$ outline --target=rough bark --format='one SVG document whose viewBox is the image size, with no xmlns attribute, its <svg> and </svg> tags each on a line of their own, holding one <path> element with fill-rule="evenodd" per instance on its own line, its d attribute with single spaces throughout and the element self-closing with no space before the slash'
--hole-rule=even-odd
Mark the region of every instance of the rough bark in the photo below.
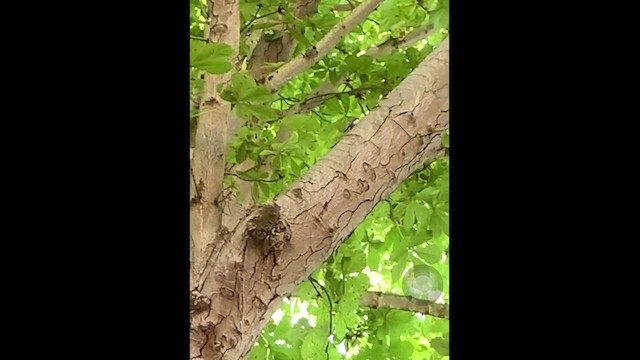
<svg viewBox="0 0 640 360">
<path fill-rule="evenodd" d="M 191 292 L 191 359 L 245 359 L 269 318 L 280 305 L 283 296 L 289 295 L 295 287 L 321 265 L 376 205 L 383 200 L 418 167 L 441 156 L 444 152 L 441 140 L 442 133 L 448 126 L 449 43 L 447 38 L 427 59 L 360 122 L 322 159 L 303 176 L 273 201 L 253 211 L 231 233 L 220 235 L 210 259 Z"/>
<path fill-rule="evenodd" d="M 363 306 L 373 308 L 385 308 L 408 311 L 416 312 L 440 318 L 449 319 L 449 305 L 437 303 L 426 300 L 418 299 L 408 296 L 402 296 L 393 294 L 377 292 L 365 292 L 360 299 L 360 305 Z"/>
<path fill-rule="evenodd" d="M 205 266 L 215 239 L 220 228 L 222 210 L 218 203 L 222 194 L 228 132 L 227 130 L 230 111 L 230 103 L 222 100 L 216 90 L 216 86 L 229 80 L 231 76 L 231 72 L 220 75 L 205 74 L 205 82 L 195 136 L 195 146 L 192 153 L 191 168 L 191 197 L 190 224 L 192 285 L 196 273 Z M 208 4 L 210 23 L 208 41 L 229 44 L 237 54 L 239 36 L 239 8 L 237 0 L 213 1 Z"/>
<path fill-rule="evenodd" d="M 298 74 L 306 70 L 327 54 L 341 40 L 354 28 L 365 20 L 377 7 L 383 0 L 367 0 L 361 4 L 355 9 L 344 19 L 335 26 L 312 48 L 301 54 L 273 72 L 266 76 L 265 86 L 272 91 L 275 91 L 288 81 Z"/>
</svg>

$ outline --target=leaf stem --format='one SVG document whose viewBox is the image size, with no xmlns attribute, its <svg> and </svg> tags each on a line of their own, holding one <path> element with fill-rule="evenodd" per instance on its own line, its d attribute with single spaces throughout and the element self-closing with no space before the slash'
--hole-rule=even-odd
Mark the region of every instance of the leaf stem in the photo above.
<svg viewBox="0 0 640 360">
<path fill-rule="evenodd" d="M 259 16 L 254 16 L 255 17 L 251 20 L 244 26 L 240 29 L 240 33 L 244 33 L 247 28 L 254 22 L 260 19 L 279 13 L 279 11 L 278 10 Z M 258 10 L 256 13 L 256 15 L 259 10 L 261 8 L 258 8 Z"/>
<path fill-rule="evenodd" d="M 207 41 L 207 39 L 193 35 L 190 34 L 190 39 L 192 39 L 205 42 Z"/>
<path fill-rule="evenodd" d="M 235 173 L 225 172 L 224 176 L 225 175 L 234 176 L 240 179 L 241 180 L 249 182 L 276 182 L 284 178 L 281 176 L 275 179 L 250 179 L 244 178 L 238 174 Z"/>
</svg>

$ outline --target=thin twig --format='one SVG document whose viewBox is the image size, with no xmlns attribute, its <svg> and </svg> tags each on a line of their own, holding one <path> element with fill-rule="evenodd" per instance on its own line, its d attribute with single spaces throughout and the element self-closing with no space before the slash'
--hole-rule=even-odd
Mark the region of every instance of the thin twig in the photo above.
<svg viewBox="0 0 640 360">
<path fill-rule="evenodd" d="M 242 33 L 254 22 L 258 20 L 278 13 L 280 12 L 276 10 L 276 11 L 271 12 L 260 16 L 255 17 L 251 20 L 244 26 L 241 28 L 240 33 Z"/>
<path fill-rule="evenodd" d="M 234 176 L 240 179 L 241 180 L 249 182 L 276 182 L 284 178 L 281 176 L 276 179 L 250 179 L 244 178 L 238 174 L 234 173 L 225 172 L 224 176 L 225 175 Z"/>
<path fill-rule="evenodd" d="M 344 94 L 352 94 L 366 91 L 371 90 L 380 90 L 383 88 L 381 87 L 367 87 L 363 88 L 357 88 L 352 90 L 340 92 L 334 92 L 321 94 L 306 98 L 303 102 L 307 102 L 313 99 L 318 98 L 329 96 L 336 96 Z"/>
<path fill-rule="evenodd" d="M 205 42 L 207 41 L 207 39 L 193 35 L 190 34 L 190 39 L 192 39 Z"/>
<path fill-rule="evenodd" d="M 317 283 L 317 285 L 321 287 L 325 293 L 326 296 L 329 303 L 330 310 L 329 315 L 329 331 L 328 338 L 332 335 L 333 331 L 333 310 L 332 301 L 330 296 L 328 292 L 324 286 L 320 284 L 317 280 L 312 277 L 309 277 L 309 278 L 313 285 L 313 282 Z M 329 345 L 329 339 L 327 339 L 327 342 L 325 347 L 325 351 L 327 355 L 327 359 L 329 359 L 329 353 L 328 349 Z"/>
</svg>

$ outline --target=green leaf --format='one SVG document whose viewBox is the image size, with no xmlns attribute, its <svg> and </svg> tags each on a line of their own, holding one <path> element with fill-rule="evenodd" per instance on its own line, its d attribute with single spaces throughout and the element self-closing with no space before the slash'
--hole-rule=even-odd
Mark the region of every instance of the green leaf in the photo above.
<svg viewBox="0 0 640 360">
<path fill-rule="evenodd" d="M 258 4 L 256 3 L 242 2 L 239 7 L 240 13 L 241 16 L 244 21 L 248 21 L 249 20 L 253 17 L 257 10 Z"/>
<path fill-rule="evenodd" d="M 443 255 L 443 249 L 437 245 L 430 245 L 425 248 L 419 248 L 413 249 L 417 254 L 429 264 L 436 264 L 442 261 Z"/>
<path fill-rule="evenodd" d="M 348 69 L 362 71 L 367 68 L 372 64 L 373 60 L 372 56 L 365 55 L 359 56 L 353 55 L 349 55 L 344 60 L 346 64 Z"/>
<path fill-rule="evenodd" d="M 343 113 L 343 109 L 339 101 L 334 97 L 332 97 L 325 102 L 325 109 L 329 110 L 331 114 L 341 114 Z"/>
<path fill-rule="evenodd" d="M 268 184 L 264 182 L 259 182 L 258 184 L 262 193 L 265 197 L 269 198 L 271 195 L 270 189 Z"/>
<path fill-rule="evenodd" d="M 231 77 L 231 88 L 238 100 L 244 100 L 251 92 L 256 86 L 254 79 L 246 73 L 242 72 L 236 72 Z"/>
<path fill-rule="evenodd" d="M 442 28 L 448 28 L 449 22 L 449 6 L 444 6 L 439 9 L 431 13 L 430 20 L 433 24 L 436 31 Z"/>
<path fill-rule="evenodd" d="M 265 121 L 277 118 L 277 114 L 275 110 L 269 106 L 265 105 L 248 103 L 237 103 L 234 109 L 235 113 L 241 118 L 247 120 L 251 120 L 254 116 L 260 120 Z"/>
<path fill-rule="evenodd" d="M 366 258 L 363 253 L 359 253 L 361 254 L 356 254 L 352 256 L 343 258 L 343 270 L 345 274 L 359 272 L 366 267 Z"/>
<path fill-rule="evenodd" d="M 400 230 L 398 226 L 394 226 L 387 234 L 384 241 L 392 243 L 393 249 L 392 253 L 390 255 L 390 261 L 398 261 L 399 258 L 407 254 L 409 244 Z"/>
<path fill-rule="evenodd" d="M 416 194 L 417 198 L 426 202 L 429 203 L 433 204 L 438 194 L 439 191 L 440 190 L 434 187 L 428 187 Z"/>
<path fill-rule="evenodd" d="M 265 346 L 264 341 L 259 341 L 252 349 L 249 356 L 249 360 L 263 360 L 267 358 L 267 349 Z"/>
<path fill-rule="evenodd" d="M 376 271 L 377 272 L 379 270 L 380 262 L 381 257 L 380 252 L 373 250 L 370 246 L 367 256 L 367 265 L 372 271 Z"/>
<path fill-rule="evenodd" d="M 311 43 L 298 28 L 290 29 L 290 33 L 293 38 L 301 44 L 306 47 L 309 47 L 314 46 Z"/>
<path fill-rule="evenodd" d="M 410 332 L 414 330 L 413 315 L 412 313 L 406 311 L 390 310 L 384 318 L 384 328 L 386 328 L 386 332 L 390 338 L 392 344 L 399 341 L 402 334 Z"/>
<path fill-rule="evenodd" d="M 396 283 L 402 277 L 407 265 L 407 261 L 409 254 L 407 251 L 403 251 L 398 259 L 396 265 L 394 265 L 391 271 L 391 279 L 392 283 Z"/>
<path fill-rule="evenodd" d="M 292 130 L 296 130 L 301 129 L 304 127 L 306 122 L 310 120 L 310 116 L 301 114 L 297 114 L 289 116 L 288 116 L 282 119 L 282 124 L 286 126 L 288 128 Z"/>
<path fill-rule="evenodd" d="M 407 341 L 395 341 L 390 345 L 389 351 L 394 355 L 395 359 L 410 359 L 412 354 L 413 354 L 414 348 L 412 343 Z M 395 333 L 400 333 L 399 331 Z"/>
<path fill-rule="evenodd" d="M 340 97 L 340 102 L 342 105 L 343 110 L 345 115 L 347 115 L 351 107 L 350 96 L 347 94 L 341 94 Z"/>
<path fill-rule="evenodd" d="M 375 207 L 371 213 L 371 216 L 375 218 L 384 217 L 389 217 L 390 215 L 390 206 L 389 202 L 386 201 L 382 201 Z"/>
<path fill-rule="evenodd" d="M 242 96 L 237 99 L 240 101 L 244 101 L 254 103 L 262 103 L 271 102 L 273 97 L 271 93 L 263 86 L 257 86 L 243 92 Z"/>
<path fill-rule="evenodd" d="M 361 273 L 355 277 L 351 277 L 349 283 L 351 290 L 349 290 L 353 292 L 357 302 L 362 294 L 370 288 L 371 284 L 371 280 L 368 275 L 364 274 L 365 273 Z"/>
<path fill-rule="evenodd" d="M 274 360 L 289 360 L 293 359 L 290 355 L 291 351 L 288 349 L 281 346 L 277 348 L 272 350 L 272 354 L 274 355 Z"/>
<path fill-rule="evenodd" d="M 320 334 L 317 330 L 313 330 L 308 332 L 306 336 L 304 336 L 300 352 L 303 359 L 322 359 L 319 356 L 323 355 L 323 350 L 326 334 Z"/>
<path fill-rule="evenodd" d="M 269 176 L 269 174 L 257 168 L 253 168 L 246 171 L 239 173 L 239 175 L 243 178 L 251 180 L 256 180 L 267 179 Z"/>
<path fill-rule="evenodd" d="M 420 60 L 420 52 L 415 48 L 409 48 L 406 51 L 406 55 L 408 60 L 409 58 L 411 64 L 415 66 Z"/>
<path fill-rule="evenodd" d="M 211 74 L 223 74 L 229 71 L 233 68 L 232 64 L 226 60 L 218 58 L 212 58 L 201 62 L 197 64 L 193 64 L 192 66 L 196 67 Z"/>
<path fill-rule="evenodd" d="M 254 182 L 251 189 L 252 189 L 252 191 L 251 193 L 254 200 L 258 202 L 261 197 L 261 193 L 260 188 L 257 182 Z"/>
<path fill-rule="evenodd" d="M 220 97 L 224 100 L 232 103 L 236 103 L 237 101 L 236 95 L 229 89 L 226 89 L 226 88 L 220 92 Z"/>
<path fill-rule="evenodd" d="M 336 84 L 340 82 L 341 78 L 341 73 L 340 73 L 336 71 L 330 71 L 329 74 L 329 78 L 331 82 L 331 83 Z"/>
<path fill-rule="evenodd" d="M 449 339 L 448 338 L 438 337 L 433 339 L 430 342 L 435 351 L 444 356 L 449 356 Z"/>
<path fill-rule="evenodd" d="M 444 134 L 442 140 L 442 144 L 445 148 L 449 148 L 449 131 L 447 130 Z"/>
<path fill-rule="evenodd" d="M 416 247 L 429 241 L 431 238 L 430 230 L 428 230 L 424 227 L 421 227 L 411 238 L 409 241 L 411 247 Z"/>
<path fill-rule="evenodd" d="M 259 155 L 261 156 L 274 155 L 276 154 L 276 152 L 272 150 L 268 149 L 263 149 L 265 150 L 260 151 Z"/>
<path fill-rule="evenodd" d="M 449 228 L 448 215 L 438 209 L 435 210 L 431 218 L 430 227 L 434 231 L 434 236 L 438 236 L 441 232 L 448 236 L 449 232 Z"/>
<path fill-rule="evenodd" d="M 240 118 L 246 120 L 252 120 L 253 118 L 253 114 L 248 107 L 249 104 L 242 103 L 238 103 L 234 108 L 234 113 Z"/>
<path fill-rule="evenodd" d="M 237 163 L 241 163 L 245 161 L 247 156 L 246 147 L 244 144 L 241 144 L 236 150 L 236 156 L 235 156 Z"/>
<path fill-rule="evenodd" d="M 310 300 L 314 298 L 318 295 L 313 286 L 309 280 L 305 280 L 302 284 L 299 285 L 296 291 L 296 294 L 301 300 L 306 301 Z"/>
<path fill-rule="evenodd" d="M 346 333 L 347 326 L 343 318 L 341 317 L 334 319 L 336 320 L 334 326 L 334 335 L 335 335 L 337 339 L 343 339 Z"/>
<path fill-rule="evenodd" d="M 214 74 L 222 74 L 227 72 L 233 68 L 232 64 L 229 62 L 229 58 L 232 54 L 233 50 L 230 45 L 222 43 L 206 43 L 199 41 L 191 40 L 190 44 L 191 48 L 190 55 L 190 65 L 204 71 Z"/>
<path fill-rule="evenodd" d="M 403 221 L 403 226 L 405 229 L 410 230 L 413 228 L 414 220 L 415 222 L 415 217 L 414 206 L 407 206 L 407 207 L 404 214 Z"/>
<path fill-rule="evenodd" d="M 370 91 L 366 96 L 364 101 L 364 105 L 368 106 L 370 108 L 374 108 L 377 104 L 382 96 L 380 92 L 374 91 Z"/>
</svg>

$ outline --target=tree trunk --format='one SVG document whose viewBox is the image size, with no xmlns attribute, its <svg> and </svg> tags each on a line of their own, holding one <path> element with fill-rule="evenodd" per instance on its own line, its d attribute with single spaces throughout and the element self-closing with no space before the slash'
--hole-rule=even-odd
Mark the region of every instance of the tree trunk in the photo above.
<svg viewBox="0 0 640 360">
<path fill-rule="evenodd" d="M 195 146 L 193 150 L 191 164 L 191 199 L 190 218 L 192 286 L 197 273 L 205 267 L 221 224 L 222 210 L 220 203 L 223 191 L 223 184 L 226 155 L 229 117 L 231 110 L 230 103 L 221 99 L 216 89 L 217 85 L 228 81 L 231 76 L 231 72 L 220 75 L 205 74 L 205 84 L 199 109 L 201 114 L 198 119 L 195 137 Z M 240 23 L 238 2 L 233 0 L 208 2 L 210 22 L 208 38 L 209 42 L 219 42 L 231 45 L 236 53 L 238 48 Z"/>
<path fill-rule="evenodd" d="M 210 258 L 203 271 L 196 273 L 197 280 L 191 290 L 191 358 L 207 360 L 220 359 L 245 359 L 272 314 L 279 308 L 283 296 L 291 294 L 292 290 L 322 264 L 377 204 L 384 199 L 417 168 L 443 154 L 442 133 L 448 126 L 449 40 L 445 39 L 412 73 L 360 122 L 322 159 L 303 176 L 273 201 L 257 209 L 243 219 L 231 233 L 223 233 L 218 237 Z"/>
</svg>

